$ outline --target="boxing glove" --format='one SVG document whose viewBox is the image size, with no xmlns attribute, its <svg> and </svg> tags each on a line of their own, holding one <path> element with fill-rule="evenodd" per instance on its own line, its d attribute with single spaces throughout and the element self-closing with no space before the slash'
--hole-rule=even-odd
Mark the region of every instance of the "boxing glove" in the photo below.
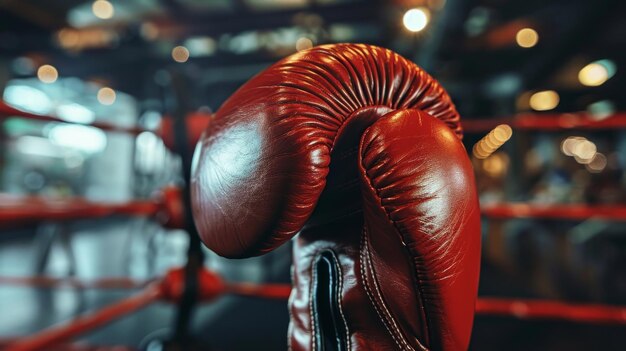
<svg viewBox="0 0 626 351">
<path fill-rule="evenodd" d="M 459 116 L 447 93 L 434 79 L 408 60 L 388 50 L 368 45 L 341 44 L 320 46 L 300 52 L 278 62 L 246 83 L 221 107 L 199 141 L 194 155 L 192 177 L 192 203 L 194 218 L 204 244 L 224 257 L 239 258 L 265 254 L 295 236 L 292 271 L 293 287 L 289 302 L 290 315 L 289 346 L 295 350 L 462 350 L 468 348 L 478 283 L 480 251 L 480 218 L 472 169 L 463 145 Z"/>
</svg>

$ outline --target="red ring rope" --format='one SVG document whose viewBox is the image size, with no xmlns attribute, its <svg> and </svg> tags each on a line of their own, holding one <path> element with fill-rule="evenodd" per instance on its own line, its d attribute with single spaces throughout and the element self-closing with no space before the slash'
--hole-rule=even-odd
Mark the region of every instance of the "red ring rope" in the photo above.
<svg viewBox="0 0 626 351">
<path fill-rule="evenodd" d="M 620 112 L 602 119 L 596 118 L 592 115 L 585 113 L 544 114 L 521 114 L 511 118 L 473 119 L 466 119 L 461 122 L 465 133 L 476 133 L 487 132 L 501 124 L 507 124 L 514 128 L 522 130 L 551 131 L 555 131 L 571 129 L 581 129 L 598 130 L 605 129 L 626 128 L 626 113 Z"/>
<path fill-rule="evenodd" d="M 13 107 L 6 104 L 4 101 L 0 100 L 0 120 L 4 118 L 16 116 L 18 117 L 47 122 L 71 123 L 95 127 L 105 131 L 125 133 L 134 134 L 138 134 L 147 130 L 137 127 L 123 127 L 101 122 L 95 122 L 88 124 L 69 122 L 58 117 L 44 115 L 27 112 Z"/>
<path fill-rule="evenodd" d="M 478 299 L 476 306 L 476 313 L 479 315 L 494 315 L 514 317 L 520 319 L 554 319 L 577 322 L 590 323 L 622 324 L 626 324 L 626 307 L 611 306 L 596 304 L 573 304 L 556 301 L 542 300 L 528 300 L 496 298 L 488 298 L 484 297 Z"/>
<path fill-rule="evenodd" d="M 149 200 L 106 204 L 92 202 L 82 198 L 60 199 L 49 199 L 38 197 L 21 197 L 0 194 L 0 227 L 12 224 L 27 222 L 48 220 L 53 221 L 73 220 L 91 218 L 99 218 L 114 215 L 121 215 L 148 216 L 153 215 L 161 209 L 162 204 Z M 483 205 L 480 210 L 484 216 L 491 218 L 504 219 L 527 218 L 585 220 L 590 218 L 620 221 L 626 220 L 626 206 L 567 204 L 544 205 L 520 203 L 501 203 L 497 204 Z M 174 205 L 173 199 L 169 201 Z"/>
<path fill-rule="evenodd" d="M 98 128 L 104 131 L 126 133 L 136 135 L 148 130 L 137 127 L 123 127 L 103 122 L 82 123 L 70 122 L 58 117 L 44 115 L 27 112 L 13 107 L 0 100 L 0 121 L 9 117 L 17 117 L 46 122 L 52 122 L 76 124 Z M 187 125 L 189 143 L 191 147 L 195 146 L 202 133 L 209 123 L 211 118 L 211 114 L 196 113 L 192 113 L 185 117 Z M 159 129 L 152 131 L 160 136 L 168 148 L 174 149 L 174 125 L 171 118 L 163 118 Z"/>
<path fill-rule="evenodd" d="M 112 203 L 108 204 L 91 202 L 83 198 L 59 199 L 52 199 L 33 196 L 21 197 L 3 194 L 0 194 L 0 228 L 3 225 L 35 221 L 57 221 L 104 217 L 117 214 L 136 215 L 151 215 L 156 213 L 159 209 L 159 203 L 152 201 L 134 201 L 123 203 Z"/>
<path fill-rule="evenodd" d="M 167 186 L 152 200 L 137 200 L 121 203 L 100 203 L 91 201 L 78 197 L 58 199 L 35 196 L 17 196 L 5 194 L 0 194 L 0 228 L 12 226 L 19 224 L 46 221 L 62 221 L 100 218 L 115 215 L 144 216 L 165 215 L 159 218 L 164 226 L 171 228 L 184 228 L 184 207 L 182 203 L 180 190 L 171 186 Z"/>
<path fill-rule="evenodd" d="M 22 286 L 40 288 L 54 288 L 67 287 L 77 289 L 135 289 L 144 287 L 154 281 L 138 281 L 124 277 L 116 277 L 96 279 L 91 281 L 70 277 L 56 277 L 42 276 L 22 277 L 0 276 L 0 286 L 6 285 L 17 286 Z"/>
<path fill-rule="evenodd" d="M 564 204 L 546 205 L 519 203 L 499 203 L 501 204 L 485 205 L 481 205 L 481 213 L 487 217 L 501 219 L 529 218 L 544 219 L 559 219 L 584 220 L 592 218 L 599 219 L 622 221 L 626 220 L 626 206 L 602 205 Z"/>
<path fill-rule="evenodd" d="M 93 345 L 82 342 L 78 342 L 74 343 L 67 343 L 59 344 L 46 348 L 46 351 L 134 351 L 137 349 L 123 345 L 109 345 L 105 346 L 101 345 Z M 10 339 L 0 339 L 0 349 L 3 350 L 7 345 L 12 344 L 18 341 L 19 339 Z"/>
<path fill-rule="evenodd" d="M 161 298 L 163 294 L 160 284 L 153 284 L 144 289 L 142 292 L 86 315 L 80 316 L 68 323 L 64 323 L 58 326 L 54 326 L 36 334 L 19 340 L 8 345 L 4 351 L 29 351 L 44 350 L 89 331 L 93 330 L 110 322 L 118 318 L 145 307 L 155 301 Z"/>
</svg>

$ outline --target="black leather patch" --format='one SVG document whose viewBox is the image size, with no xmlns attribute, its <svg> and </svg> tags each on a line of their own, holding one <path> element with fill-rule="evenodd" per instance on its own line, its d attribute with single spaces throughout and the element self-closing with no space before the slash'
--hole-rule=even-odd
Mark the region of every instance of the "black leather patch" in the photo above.
<svg viewBox="0 0 626 351">
<path fill-rule="evenodd" d="M 347 326 L 342 314 L 340 304 L 341 280 L 338 261 L 334 253 L 330 251 L 323 251 L 314 262 L 313 271 L 314 275 L 312 301 L 314 323 L 316 350 L 321 351 L 347 351 Z"/>
</svg>

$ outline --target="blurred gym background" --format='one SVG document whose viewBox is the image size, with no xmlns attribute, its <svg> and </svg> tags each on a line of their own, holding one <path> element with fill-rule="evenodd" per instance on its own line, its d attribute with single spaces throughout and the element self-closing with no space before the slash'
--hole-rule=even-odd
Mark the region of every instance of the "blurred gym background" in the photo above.
<svg viewBox="0 0 626 351">
<path fill-rule="evenodd" d="M 162 276 L 172 267 L 189 266 L 188 257 L 204 257 L 203 264 L 230 282 L 289 283 L 290 247 L 284 247 L 263 258 L 236 261 L 221 259 L 204 249 L 196 253 L 193 227 L 166 225 L 158 204 L 167 185 L 185 189 L 185 170 L 198 135 L 224 100 L 248 79 L 284 56 L 321 44 L 343 42 L 369 43 L 389 48 L 421 65 L 451 93 L 466 129 L 464 141 L 475 169 L 483 214 L 483 257 L 479 296 L 483 299 L 476 317 L 471 350 L 623 350 L 626 340 L 626 154 L 626 46 L 626 4 L 618 0 L 115 0 L 0 0 L 0 258 L 0 346 L 132 295 L 143 283 Z M 176 349 L 176 335 L 185 335 L 198 350 L 285 350 L 288 319 L 286 301 L 227 295 L 212 302 L 190 303 L 190 324 L 184 325 L 184 304 L 158 302 L 86 334 L 54 350 L 123 349 L 156 350 Z"/>
</svg>

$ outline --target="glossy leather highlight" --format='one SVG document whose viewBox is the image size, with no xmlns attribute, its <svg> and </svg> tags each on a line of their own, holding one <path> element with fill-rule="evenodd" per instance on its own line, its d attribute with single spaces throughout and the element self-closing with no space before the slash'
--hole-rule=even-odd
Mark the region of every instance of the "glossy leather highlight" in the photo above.
<svg viewBox="0 0 626 351">
<path fill-rule="evenodd" d="M 472 169 L 460 139 L 462 134 L 458 115 L 447 94 L 436 81 L 412 63 L 389 50 L 366 45 L 342 44 L 317 47 L 292 55 L 264 71 L 240 88 L 221 108 L 197 145 L 192 178 L 192 197 L 195 221 L 204 244 L 225 257 L 245 257 L 267 253 L 299 233 L 294 246 L 293 289 L 290 301 L 291 322 L 289 343 L 292 350 L 328 350 L 318 336 L 321 331 L 337 340 L 336 349 L 359 350 L 463 350 L 469 343 L 478 278 L 480 246 L 479 214 Z M 330 279 L 339 305 L 319 296 L 319 283 Z M 337 265 L 324 277 L 316 273 L 320 266 L 320 256 Z M 328 316 L 335 320 L 329 327 Z"/>
</svg>

